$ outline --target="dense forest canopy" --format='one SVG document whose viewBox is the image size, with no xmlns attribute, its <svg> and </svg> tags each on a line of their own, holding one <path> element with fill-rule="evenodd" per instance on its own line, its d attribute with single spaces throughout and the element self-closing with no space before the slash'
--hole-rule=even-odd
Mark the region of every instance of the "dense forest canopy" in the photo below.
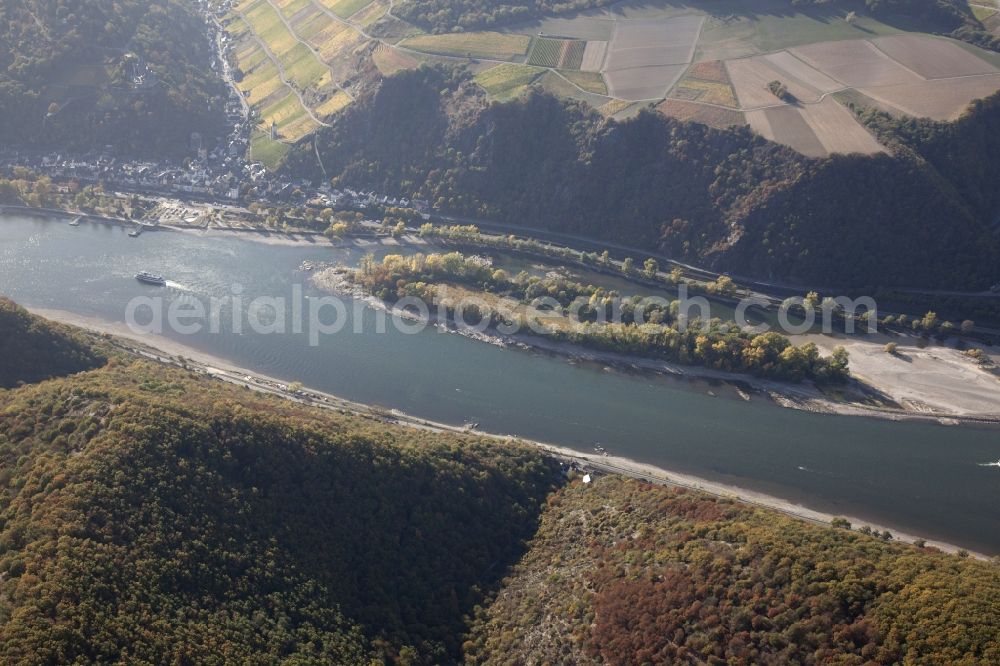
<svg viewBox="0 0 1000 666">
<path fill-rule="evenodd" d="M 145 363 L 116 359 L 102 369 L 0 395 L 0 663 L 9 664 L 91 662 L 369 664 L 371 659 L 413 664 L 457 661 L 465 619 L 517 557 L 535 528 L 540 504 L 553 485 L 555 464 L 522 445 L 494 446 L 477 439 L 410 430 L 264 398 L 209 380 Z"/>
<path fill-rule="evenodd" d="M 0 392 L 0 659 L 2 663 L 268 664 L 631 663 L 997 663 L 1000 567 L 874 536 L 810 524 L 751 506 L 613 477 L 566 483 L 556 462 L 524 444 L 403 427 L 254 393 L 180 368 L 153 364 L 117 351 L 101 368 Z M 22 344 L 47 349 L 48 341 L 36 335 Z M 76 332 L 82 346 L 94 337 Z"/>
<path fill-rule="evenodd" d="M 76 329 L 59 325 L 31 315 L 23 308 L 6 298 L 0 296 L 0 388 L 9 388 L 22 383 L 32 383 L 53 377 L 62 376 L 91 369 L 102 364 L 106 359 L 103 353 L 81 337 Z"/>
<path fill-rule="evenodd" d="M 465 650 L 471 664 L 547 663 L 552 664 L 896 664 L 988 664 L 1000 662 L 996 599 L 1000 592 L 1000 567 L 885 542 L 889 535 L 872 536 L 821 528 L 745 505 L 610 476 L 588 486 L 578 482 L 551 497 L 529 551 L 506 580 L 495 602 L 478 615 Z M 960 641 L 942 640 L 947 635 L 963 637 Z"/>
<path fill-rule="evenodd" d="M 984 289 L 1000 280 L 1000 244 L 994 231 L 1000 208 L 995 189 L 983 180 L 1000 168 L 1000 95 L 975 104 L 966 116 L 954 124 L 915 123 L 928 129 L 922 134 L 891 125 L 886 131 L 900 134 L 895 155 L 847 156 L 811 159 L 754 135 L 748 128 L 719 130 L 646 112 L 624 122 L 609 121 L 581 103 L 562 101 L 536 90 L 511 103 L 489 103 L 461 71 L 424 68 L 388 77 L 377 91 L 340 114 L 314 138 L 327 173 L 336 184 L 427 198 L 444 211 L 587 236 L 660 252 L 742 275 L 802 281 L 830 287 L 921 286 Z M 314 178 L 319 174 L 311 141 L 288 159 L 290 172 Z"/>
<path fill-rule="evenodd" d="M 205 24 L 187 0 L 10 0 L 0 4 L 0 112 L 5 120 L 0 126 L 0 145 L 83 150 L 112 144 L 120 153 L 150 156 L 176 156 L 188 154 L 190 132 L 198 131 L 208 139 L 225 131 L 221 108 L 224 85 L 210 67 L 212 48 L 206 35 Z"/>
</svg>

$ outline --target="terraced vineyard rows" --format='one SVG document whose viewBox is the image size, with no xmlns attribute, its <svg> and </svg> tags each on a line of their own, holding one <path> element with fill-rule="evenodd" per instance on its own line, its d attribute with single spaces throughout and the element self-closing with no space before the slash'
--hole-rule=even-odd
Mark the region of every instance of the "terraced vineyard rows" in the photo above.
<svg viewBox="0 0 1000 666">
<path fill-rule="evenodd" d="M 326 123 L 324 119 L 348 106 L 354 97 L 339 84 L 354 75 L 351 58 L 345 57 L 368 41 L 368 37 L 312 0 L 245 0 L 223 22 L 235 45 L 236 66 L 242 77 L 237 84 L 261 121 L 250 145 L 253 155 L 281 156 L 286 150 L 271 146 L 269 131 L 272 123 L 276 124 L 279 142 L 294 143 Z M 355 2 L 359 10 L 367 7 L 369 2 Z"/>
</svg>

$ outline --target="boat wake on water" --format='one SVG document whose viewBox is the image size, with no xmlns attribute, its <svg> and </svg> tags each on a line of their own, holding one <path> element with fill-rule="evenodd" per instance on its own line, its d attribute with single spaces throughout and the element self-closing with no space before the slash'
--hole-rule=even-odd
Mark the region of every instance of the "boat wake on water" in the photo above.
<svg viewBox="0 0 1000 666">
<path fill-rule="evenodd" d="M 1000 460 L 997 460 L 999 461 L 983 463 L 979 463 L 978 466 L 987 467 L 996 467 L 1000 468 Z"/>
</svg>

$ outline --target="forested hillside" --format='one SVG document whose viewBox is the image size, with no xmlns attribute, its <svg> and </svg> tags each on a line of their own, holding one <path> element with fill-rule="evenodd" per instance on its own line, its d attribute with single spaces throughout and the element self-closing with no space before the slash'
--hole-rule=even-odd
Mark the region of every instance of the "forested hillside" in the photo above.
<svg viewBox="0 0 1000 666">
<path fill-rule="evenodd" d="M 945 33 L 986 48 L 1000 51 L 1000 40 L 990 34 L 974 16 L 965 0 L 755 0 L 751 3 L 720 0 L 692 0 L 686 4 L 722 16 L 748 11 L 764 13 L 813 10 L 836 11 L 841 15 L 849 11 L 869 13 L 886 22 L 924 31 Z M 616 4 L 614 0 L 406 0 L 395 5 L 395 15 L 431 31 L 442 32 L 477 29 L 527 20 L 543 15 L 564 14 Z"/>
<path fill-rule="evenodd" d="M 0 395 L 0 663 L 9 664 L 91 662 L 368 664 L 372 658 L 411 664 L 456 661 L 467 615 L 514 561 L 535 529 L 539 507 L 554 480 L 554 466 L 528 447 L 489 445 L 478 439 L 407 430 L 265 398 L 175 370 L 117 359 L 104 369 Z"/>
<path fill-rule="evenodd" d="M 21 307 L 4 297 L 0 297 L 0 389 L 13 387 L 21 383 L 32 383 L 53 377 L 62 376 L 91 369 L 104 363 L 106 359 L 102 353 L 81 337 L 76 329 L 59 325 L 31 315 Z"/>
<path fill-rule="evenodd" d="M 744 505 L 612 477 L 563 485 L 557 463 L 526 445 L 403 427 L 253 393 L 191 372 L 152 364 L 118 352 L 100 369 L 0 392 L 0 663 L 256 664 L 609 663 L 997 663 L 1000 567 L 846 531 L 812 525 Z"/>
<path fill-rule="evenodd" d="M 815 526 L 744 505 L 609 476 L 589 486 L 578 482 L 551 497 L 529 551 L 507 579 L 495 602 L 480 613 L 465 648 L 471 664 L 630 664 L 992 664 L 1000 662 L 1000 640 L 997 633 L 1000 566 L 884 542 L 878 537 Z"/>
<path fill-rule="evenodd" d="M 1000 204 L 982 179 L 1000 169 L 1000 151 L 994 149 L 1000 103 L 994 97 L 954 125 L 941 124 L 932 135 L 916 135 L 907 140 L 912 149 L 888 155 L 811 159 L 755 136 L 748 128 L 718 130 L 645 112 L 623 123 L 606 119 L 581 104 L 559 100 L 537 91 L 507 104 L 489 103 L 461 72 L 426 68 L 387 78 L 377 92 L 353 105 L 315 137 L 327 173 L 336 184 L 425 197 L 444 211 L 573 233 L 639 247 L 739 274 L 841 287 L 905 285 L 983 289 L 1000 280 L 1000 244 L 994 231 Z M 318 169 L 311 142 L 288 159 L 292 173 L 316 177 Z M 956 151 L 955 145 L 970 145 L 970 151 Z"/>
<path fill-rule="evenodd" d="M 0 127 L 0 144 L 79 150 L 112 145 L 121 153 L 155 156 L 187 155 L 190 132 L 199 131 L 208 139 L 225 130 L 221 107 L 224 85 L 210 69 L 211 48 L 202 19 L 195 14 L 193 4 L 182 0 L 10 0 L 0 4 L 0 113 L 4 120 Z"/>
</svg>

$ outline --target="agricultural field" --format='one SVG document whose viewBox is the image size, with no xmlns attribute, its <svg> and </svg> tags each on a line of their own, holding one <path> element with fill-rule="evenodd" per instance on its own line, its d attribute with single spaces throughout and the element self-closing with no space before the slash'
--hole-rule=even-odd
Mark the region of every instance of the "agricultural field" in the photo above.
<svg viewBox="0 0 1000 666">
<path fill-rule="evenodd" d="M 899 34 L 859 40 L 830 41 L 804 45 L 764 55 L 726 60 L 725 67 L 735 89 L 737 100 L 753 129 L 765 137 L 790 146 L 809 156 L 822 156 L 837 152 L 859 152 L 869 154 L 883 150 L 851 114 L 837 102 L 838 98 L 904 115 L 946 120 L 958 118 L 972 100 L 1000 91 L 1000 70 L 987 59 L 977 55 L 974 48 L 943 38 L 914 34 Z M 687 86 L 678 86 L 671 96 L 694 101 L 704 101 Z M 768 88 L 771 81 L 779 81 L 791 97 L 780 99 Z"/>
<path fill-rule="evenodd" d="M 389 76 L 403 69 L 413 69 L 419 66 L 419 62 L 411 56 L 385 44 L 378 44 L 372 54 L 373 61 L 383 76 Z"/>
<path fill-rule="evenodd" d="M 592 40 L 586 42 L 586 44 L 581 62 L 580 69 L 586 72 L 600 72 L 603 66 L 606 56 L 608 45 L 608 41 L 596 41 Z"/>
<path fill-rule="evenodd" d="M 524 65 L 508 64 L 500 64 L 475 76 L 475 80 L 494 100 L 503 101 L 517 97 L 533 82 L 547 71 L 543 68 Z"/>
<path fill-rule="evenodd" d="M 1000 90 L 1000 56 L 945 38 L 906 32 L 861 14 L 849 21 L 842 7 L 789 8 L 787 0 L 758 0 L 750 11 L 742 0 L 714 0 L 711 14 L 687 3 L 632 0 L 579 14 L 539 19 L 488 31 L 429 34 L 388 13 L 392 0 L 273 0 L 243 0 L 237 10 L 247 21 L 230 20 L 227 29 L 237 42 L 237 58 L 245 79 L 239 84 L 257 109 L 278 117 L 283 139 L 316 129 L 308 113 L 296 113 L 280 74 L 304 94 L 317 117 L 324 118 L 344 108 L 372 76 L 389 76 L 424 62 L 463 62 L 492 99 L 505 100 L 518 96 L 532 83 L 559 97 L 583 101 L 609 117 L 622 118 L 654 104 L 663 115 L 719 127 L 748 124 L 761 135 L 817 157 L 839 152 L 874 153 L 883 150 L 844 104 L 874 106 L 894 114 L 956 119 L 972 100 Z M 1000 15 L 976 0 L 970 5 L 981 19 L 995 22 L 1000 33 Z M 778 97 L 769 88 L 777 80 L 789 94 Z M 255 44 L 254 35 L 267 45 L 266 51 Z"/>
<path fill-rule="evenodd" d="M 270 140 L 268 133 L 261 130 L 257 130 L 252 134 L 250 142 L 250 159 L 262 162 L 267 168 L 271 169 L 276 168 L 281 161 L 290 152 L 291 148 L 290 144 L 279 141 Z"/>
<path fill-rule="evenodd" d="M 972 100 L 988 96 L 1000 90 L 1000 73 L 990 76 L 925 81 L 888 87 L 862 89 L 863 93 L 910 116 L 927 117 L 938 120 L 954 120 L 961 116 Z"/>
<path fill-rule="evenodd" d="M 777 80 L 786 86 L 789 92 L 796 100 L 807 103 L 819 101 L 823 93 L 794 77 L 785 70 L 779 68 L 763 56 L 726 61 L 726 67 L 730 78 L 733 83 L 740 106 L 744 109 L 751 109 L 784 103 L 768 88 L 769 82 Z M 836 88 L 845 87 L 841 85 Z"/>
<path fill-rule="evenodd" d="M 962 48 L 952 41 L 944 39 L 933 39 L 918 35 L 899 35 L 871 40 L 877 49 L 924 79 L 936 79 L 997 73 L 997 68 Z"/>
<path fill-rule="evenodd" d="M 596 108 L 607 102 L 610 98 L 600 93 L 588 92 L 576 86 L 565 77 L 566 72 L 562 72 L 550 69 L 546 69 L 539 81 L 543 90 L 557 97 L 582 101 Z"/>
<path fill-rule="evenodd" d="M 734 126 L 746 125 L 747 121 L 743 113 L 734 109 L 726 109 L 674 99 L 667 99 L 656 107 L 659 112 L 666 116 L 680 120 L 696 122 L 722 129 Z"/>
<path fill-rule="evenodd" d="M 738 108 L 736 96 L 723 63 L 716 61 L 709 61 L 692 65 L 670 93 L 668 97 L 675 99 L 700 102 L 706 104 Z"/>
<path fill-rule="evenodd" d="M 969 2 L 968 4 L 974 16 L 980 21 L 986 23 L 993 17 L 997 15 L 999 9 L 995 6 L 990 6 L 988 3 L 992 0 L 983 0 L 982 3 Z"/>
<path fill-rule="evenodd" d="M 317 58 L 310 48 L 286 27 L 284 20 L 271 6 L 266 0 L 256 0 L 255 2 L 243 4 L 240 8 L 254 33 L 266 46 L 271 55 L 277 58 L 287 80 L 301 91 L 305 91 L 311 88 L 320 89 L 330 84 L 329 68 Z M 295 0 L 296 7 L 300 0 Z"/>
<path fill-rule="evenodd" d="M 633 104 L 622 100 L 612 99 L 597 109 L 599 112 L 607 117 L 613 117 L 629 108 Z"/>
<path fill-rule="evenodd" d="M 291 20 L 299 14 L 303 9 L 312 8 L 311 0 L 274 0 L 274 3 L 283 17 L 287 20 Z"/>
<path fill-rule="evenodd" d="M 904 84 L 919 80 L 919 76 L 888 56 L 867 40 L 852 40 L 815 44 L 791 49 L 789 53 L 840 82 L 846 87 L 862 88 Z"/>
<path fill-rule="evenodd" d="M 405 39 L 398 46 L 427 53 L 464 57 L 510 60 L 524 57 L 527 53 L 532 40 L 527 35 L 517 35 L 494 32 L 472 32 L 440 35 L 419 35 Z"/>
<path fill-rule="evenodd" d="M 599 95 L 608 95 L 607 87 L 602 76 L 598 73 L 594 72 L 578 71 L 561 71 L 560 74 L 576 86 L 587 92 Z"/>
<path fill-rule="evenodd" d="M 604 67 L 609 90 L 613 96 L 628 100 L 662 99 L 692 61 L 699 33 L 704 22 L 704 16 L 687 16 L 660 20 L 649 19 L 638 21 L 624 20 L 618 21 L 613 38 L 609 45 Z"/>
<path fill-rule="evenodd" d="M 748 3 L 738 0 L 715 0 L 713 14 L 707 18 L 698 42 L 696 60 L 722 60 L 760 55 L 814 43 L 860 39 L 896 34 L 902 31 L 861 14 L 852 24 L 844 20 L 845 12 L 836 8 L 818 7 L 811 9 L 800 8 L 790 11 L 788 0 L 755 0 L 752 11 L 748 11 Z M 767 11 L 769 3 L 774 11 Z"/>
<path fill-rule="evenodd" d="M 534 40 L 528 57 L 527 64 L 558 69 L 571 70 L 580 70 L 583 62 L 587 42 L 582 40 L 539 37 Z"/>
<path fill-rule="evenodd" d="M 833 99 L 828 98 L 818 103 L 799 107 L 788 105 L 748 111 L 746 116 L 752 128 L 766 138 L 790 146 L 802 154 L 813 157 L 822 157 L 834 153 L 853 153 L 872 154 L 885 151 L 867 130 L 858 123 L 850 112 Z"/>
<path fill-rule="evenodd" d="M 359 25 L 363 28 L 367 28 L 384 17 L 388 11 L 391 4 L 389 0 L 375 0 L 366 6 L 351 17 L 352 23 Z M 404 31 L 408 31 L 407 28 L 408 25 L 397 19 L 391 19 L 396 23 L 403 27 Z M 381 33 L 384 37 L 387 32 L 384 28 Z"/>
<path fill-rule="evenodd" d="M 352 16 L 369 5 L 372 0 L 321 0 L 326 7 L 342 18 L 348 18 Z"/>
<path fill-rule="evenodd" d="M 326 100 L 315 107 L 315 113 L 322 118 L 330 116 L 340 111 L 350 104 L 353 99 L 345 92 L 339 90 Z"/>
</svg>

